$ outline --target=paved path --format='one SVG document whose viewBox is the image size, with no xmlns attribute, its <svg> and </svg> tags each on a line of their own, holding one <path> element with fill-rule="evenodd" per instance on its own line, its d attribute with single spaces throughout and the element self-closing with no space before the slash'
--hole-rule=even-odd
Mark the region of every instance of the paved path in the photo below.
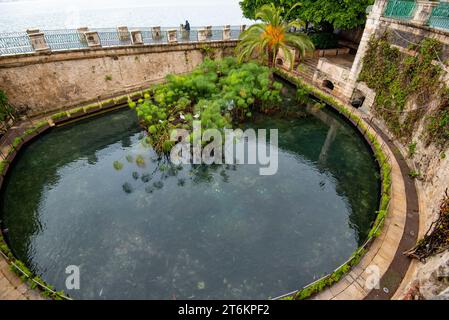
<svg viewBox="0 0 449 320">
<path fill-rule="evenodd" d="M 42 300 L 43 298 L 37 290 L 30 289 L 28 285 L 21 280 L 12 270 L 11 272 L 10 266 L 3 256 L 0 254 L 0 300 Z"/>
<path fill-rule="evenodd" d="M 28 285 L 23 282 L 11 269 L 11 267 L 4 256 L 0 253 L 0 300 L 41 300 L 43 299 L 38 290 L 30 289 Z M 3 155 L 7 155 L 12 142 L 16 137 L 20 136 L 25 129 L 26 125 L 19 125 L 11 128 L 8 132 L 0 141 L 0 150 Z"/>
<path fill-rule="evenodd" d="M 408 177 L 409 169 L 400 152 L 382 131 L 375 125 L 369 122 L 366 115 L 350 105 L 344 105 L 368 125 L 369 132 L 375 135 L 382 146 L 384 153 L 388 156 L 392 168 L 391 175 L 392 182 L 391 191 L 391 198 L 387 216 L 379 237 L 375 238 L 368 251 L 362 258 L 359 264 L 355 267 L 337 283 L 324 290 L 311 298 L 318 300 L 351 300 L 374 299 L 391 299 L 403 281 L 410 265 L 410 259 L 403 256 L 402 252 L 411 247 L 416 243 L 419 225 L 419 213 L 418 198 L 413 180 Z M 380 280 L 380 287 L 372 289 L 371 285 L 373 276 L 377 276 Z M 309 77 L 302 77 L 302 73 L 290 72 L 292 76 L 301 77 L 303 81 L 313 84 Z M 321 90 L 325 93 L 332 95 L 329 91 Z M 332 96 L 343 103 L 338 97 Z"/>
<path fill-rule="evenodd" d="M 406 214 L 407 216 L 403 233 L 396 254 L 387 271 L 380 280 L 380 290 L 372 290 L 366 299 L 375 300 L 383 300 L 392 298 L 396 290 L 390 290 L 392 288 L 398 289 L 405 277 L 411 263 L 411 259 L 402 253 L 416 245 L 418 239 L 419 229 L 419 207 L 417 190 L 415 185 L 415 181 L 409 176 L 410 170 L 404 158 L 399 150 L 395 146 L 393 141 L 388 138 L 377 125 L 373 124 L 373 126 L 376 131 L 390 147 L 399 166 L 403 177 L 406 197 Z M 381 290 L 387 287 L 389 290 Z"/>
</svg>

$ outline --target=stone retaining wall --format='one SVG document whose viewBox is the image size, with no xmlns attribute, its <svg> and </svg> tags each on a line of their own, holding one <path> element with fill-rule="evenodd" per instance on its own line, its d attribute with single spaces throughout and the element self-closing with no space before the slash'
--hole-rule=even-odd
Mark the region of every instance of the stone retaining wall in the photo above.
<svg viewBox="0 0 449 320">
<path fill-rule="evenodd" d="M 221 57 L 233 54 L 238 41 L 212 41 L 214 42 L 179 44 L 149 45 L 130 47 L 93 48 L 86 50 L 72 50 L 57 52 L 34 53 L 12 56 L 0 56 L 0 88 L 5 91 L 12 105 L 18 107 L 29 107 L 29 116 L 48 112 L 56 109 L 70 107 L 105 99 L 116 95 L 147 88 L 151 83 L 164 77 L 169 74 L 179 74 L 189 72 L 203 61 L 206 56 Z"/>
</svg>

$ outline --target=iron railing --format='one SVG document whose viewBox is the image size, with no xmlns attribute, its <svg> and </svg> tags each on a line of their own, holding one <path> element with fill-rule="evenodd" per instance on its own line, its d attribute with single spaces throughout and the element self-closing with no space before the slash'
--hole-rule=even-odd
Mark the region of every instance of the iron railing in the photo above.
<svg viewBox="0 0 449 320">
<path fill-rule="evenodd" d="M 428 22 L 429 26 L 436 28 L 446 29 L 449 30 L 449 2 L 440 2 L 433 10 L 430 17 Z"/>
<path fill-rule="evenodd" d="M 413 0 L 389 0 L 385 9 L 384 14 L 385 17 L 393 18 L 401 20 L 408 20 L 412 19 L 416 6 L 416 2 Z"/>
<path fill-rule="evenodd" d="M 39 30 L 44 34 L 45 40 L 51 51 L 55 51 L 77 49 L 84 49 L 88 48 L 88 44 L 82 39 L 82 34 L 76 29 L 66 29 L 64 30 Z M 0 55 L 13 55 L 27 53 L 31 53 L 35 51 L 32 46 L 27 32 L 9 32 L 7 33 L 0 33 Z M 198 42 L 198 30 L 203 28 L 193 28 L 188 32 L 183 32 L 178 28 L 161 28 L 161 37 L 157 39 L 153 39 L 152 28 L 148 27 L 138 28 L 129 28 L 129 31 L 134 30 L 139 30 L 142 35 L 143 44 L 147 45 L 164 44 L 168 43 L 168 30 L 173 29 L 177 29 L 177 43 L 191 43 Z M 119 34 L 115 28 L 91 28 L 88 30 L 97 32 L 100 39 L 101 47 L 124 46 L 133 45 L 130 39 L 126 40 L 120 39 Z M 223 40 L 223 31 L 224 27 L 212 27 L 212 35 L 207 37 L 206 41 L 218 41 Z M 230 40 L 238 40 L 241 30 L 241 26 L 232 26 L 230 30 Z"/>
</svg>

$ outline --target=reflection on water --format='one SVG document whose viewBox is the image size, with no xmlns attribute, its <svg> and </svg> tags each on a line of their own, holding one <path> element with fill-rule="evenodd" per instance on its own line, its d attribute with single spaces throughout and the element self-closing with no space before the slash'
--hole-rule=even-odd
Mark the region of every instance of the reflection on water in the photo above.
<svg viewBox="0 0 449 320">
<path fill-rule="evenodd" d="M 252 124 L 253 128 L 279 128 L 279 172 L 273 176 L 258 176 L 259 166 L 252 165 L 175 166 L 158 157 L 143 141 L 144 134 L 138 127 L 133 111 L 123 110 L 68 126 L 54 129 L 21 152 L 5 186 L 1 206 L 5 226 L 9 229 L 9 240 L 14 253 L 45 280 L 64 290 L 66 265 L 79 265 L 81 270 L 81 290 L 67 292 L 75 298 L 215 299 L 220 298 L 240 299 L 257 298 L 263 299 L 291 291 L 329 272 L 342 263 L 365 238 L 377 206 L 379 189 L 376 168 L 368 149 L 352 128 L 328 111 L 299 109 L 296 117 L 269 116 L 259 115 Z"/>
</svg>

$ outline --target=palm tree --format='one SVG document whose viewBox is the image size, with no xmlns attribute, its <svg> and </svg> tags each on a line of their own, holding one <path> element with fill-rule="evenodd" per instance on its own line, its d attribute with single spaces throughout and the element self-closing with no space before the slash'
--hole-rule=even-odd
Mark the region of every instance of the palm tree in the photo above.
<svg viewBox="0 0 449 320">
<path fill-rule="evenodd" d="M 306 34 L 292 33 L 287 32 L 292 28 L 301 28 L 304 24 L 298 21 L 292 21 L 288 22 L 288 18 L 290 14 L 299 4 L 292 7 L 284 17 L 282 8 L 277 8 L 272 4 L 263 6 L 256 12 L 256 19 L 262 20 L 262 23 L 255 24 L 250 27 L 240 35 L 240 44 L 237 46 L 238 58 L 240 62 L 251 57 L 256 54 L 264 56 L 267 60 L 270 68 L 275 66 L 275 61 L 278 51 L 282 50 L 285 56 L 289 61 L 292 67 L 294 63 L 294 58 L 288 47 L 293 47 L 299 49 L 301 56 L 304 56 L 305 51 L 314 50 L 314 45 Z"/>
</svg>

